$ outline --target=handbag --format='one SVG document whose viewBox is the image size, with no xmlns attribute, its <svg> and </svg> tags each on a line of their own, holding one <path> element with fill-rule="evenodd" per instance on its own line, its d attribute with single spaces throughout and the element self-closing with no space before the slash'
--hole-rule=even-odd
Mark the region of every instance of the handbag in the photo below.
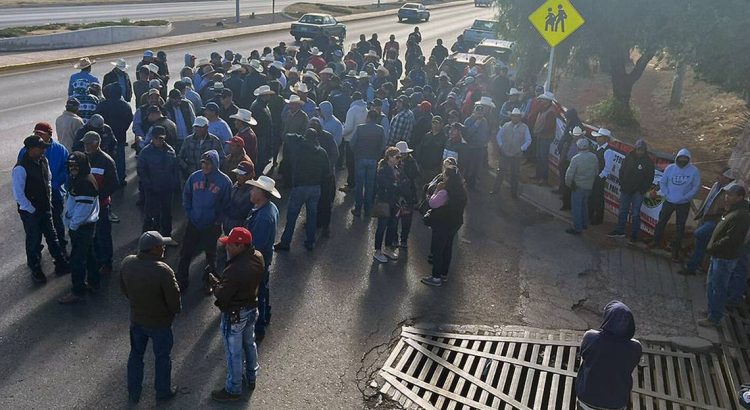
<svg viewBox="0 0 750 410">
<path fill-rule="evenodd" d="M 372 212 L 372 217 L 377 218 L 386 218 L 391 216 L 391 209 L 390 205 L 386 202 L 379 201 L 374 204 Z"/>
</svg>

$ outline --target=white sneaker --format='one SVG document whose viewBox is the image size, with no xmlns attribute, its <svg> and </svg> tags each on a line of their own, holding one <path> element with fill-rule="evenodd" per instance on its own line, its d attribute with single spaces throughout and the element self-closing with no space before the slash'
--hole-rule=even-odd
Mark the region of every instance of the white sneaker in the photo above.
<svg viewBox="0 0 750 410">
<path fill-rule="evenodd" d="M 373 259 L 381 263 L 387 263 L 389 259 L 380 251 L 376 251 L 374 255 L 373 254 Z"/>
<path fill-rule="evenodd" d="M 398 255 L 395 250 L 387 248 L 382 251 L 382 252 L 386 257 L 392 260 L 398 260 Z"/>
<path fill-rule="evenodd" d="M 179 243 L 171 237 L 164 237 L 165 245 L 168 246 L 179 246 Z"/>
</svg>

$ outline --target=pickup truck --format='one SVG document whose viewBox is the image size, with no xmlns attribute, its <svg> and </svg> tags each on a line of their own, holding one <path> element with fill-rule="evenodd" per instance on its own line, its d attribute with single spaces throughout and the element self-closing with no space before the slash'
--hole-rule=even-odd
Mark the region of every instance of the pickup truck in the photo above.
<svg viewBox="0 0 750 410">
<path fill-rule="evenodd" d="M 498 25 L 497 21 L 476 19 L 470 28 L 464 30 L 463 35 L 464 44 L 465 43 L 470 46 L 474 46 L 485 39 L 497 39 Z"/>
<path fill-rule="evenodd" d="M 490 39 L 484 39 L 474 48 L 469 50 L 469 53 L 494 57 L 496 68 L 507 67 L 509 70 L 508 74 L 512 79 L 517 69 L 517 57 L 515 52 L 516 48 L 516 43 L 511 41 Z"/>
<path fill-rule="evenodd" d="M 336 20 L 333 16 L 326 14 L 309 13 L 302 16 L 296 23 L 292 23 L 290 33 L 298 43 L 301 38 L 310 38 L 314 39 L 322 36 L 326 37 L 337 36 L 342 42 L 346 35 L 346 26 Z"/>
</svg>

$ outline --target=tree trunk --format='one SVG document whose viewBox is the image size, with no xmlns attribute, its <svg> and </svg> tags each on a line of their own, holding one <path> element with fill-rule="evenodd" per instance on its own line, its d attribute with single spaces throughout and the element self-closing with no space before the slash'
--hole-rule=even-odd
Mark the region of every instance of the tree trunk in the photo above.
<svg viewBox="0 0 750 410">
<path fill-rule="evenodd" d="M 670 106 L 675 107 L 679 107 L 681 104 L 684 78 L 686 70 L 686 64 L 683 62 L 679 62 L 676 68 L 675 74 L 673 79 L 670 97 Z"/>
<path fill-rule="evenodd" d="M 615 121 L 624 125 L 635 122 L 635 120 L 630 104 L 633 86 L 642 75 L 648 63 L 654 56 L 654 52 L 643 52 L 629 73 L 626 68 L 631 64 L 630 54 L 631 50 L 624 48 L 621 49 L 613 48 L 609 55 L 609 67 L 613 96 L 613 110 L 612 114 Z"/>
</svg>

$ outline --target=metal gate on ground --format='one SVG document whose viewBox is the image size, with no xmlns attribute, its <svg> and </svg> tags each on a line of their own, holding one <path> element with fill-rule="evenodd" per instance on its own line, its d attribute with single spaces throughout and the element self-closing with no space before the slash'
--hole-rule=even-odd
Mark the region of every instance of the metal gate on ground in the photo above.
<svg viewBox="0 0 750 410">
<path fill-rule="evenodd" d="M 447 409 L 575 409 L 575 381 L 581 332 L 555 331 L 514 328 L 491 334 L 471 334 L 443 332 L 403 326 L 400 338 L 385 363 L 380 373 L 386 382 L 380 391 L 406 408 Z M 633 375 L 634 385 L 631 403 L 633 409 L 698 409 L 715 410 L 738 409 L 735 398 L 733 377 L 738 371 L 721 350 L 703 353 L 680 352 L 669 344 L 643 341 L 644 354 Z"/>
</svg>

